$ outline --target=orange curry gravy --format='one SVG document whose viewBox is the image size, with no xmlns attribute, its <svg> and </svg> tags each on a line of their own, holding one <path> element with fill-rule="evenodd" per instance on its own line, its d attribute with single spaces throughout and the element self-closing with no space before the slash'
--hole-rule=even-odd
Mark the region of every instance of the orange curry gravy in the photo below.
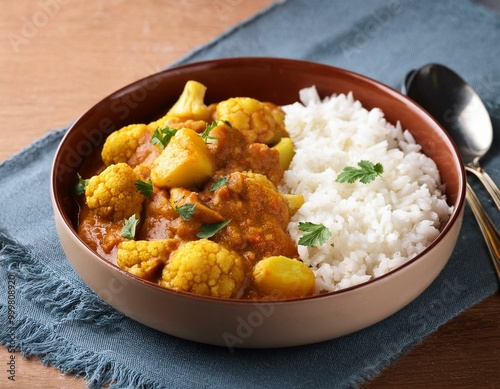
<svg viewBox="0 0 500 389">
<path fill-rule="evenodd" d="M 209 153 L 216 167 L 215 175 L 201 188 L 173 188 L 166 190 L 154 186 L 154 193 L 144 200 L 139 224 L 136 231 L 135 240 L 177 239 L 180 243 L 198 239 L 196 235 L 201 230 L 202 225 L 230 220 L 229 224 L 210 238 L 221 245 L 240 254 L 244 259 L 247 277 L 250 281 L 253 266 L 260 260 L 269 256 L 282 255 L 291 258 L 298 258 L 297 246 L 286 231 L 290 218 L 289 209 L 285 198 L 275 190 L 251 178 L 254 173 L 265 175 L 276 187 L 283 179 L 284 171 L 280 164 L 278 151 L 262 143 L 247 143 L 243 135 L 236 129 L 220 123 L 209 134 L 218 140 L 208 143 Z M 117 247 L 120 242 L 128 240 L 120 235 L 126 219 L 116 221 L 96 215 L 85 203 L 85 196 L 79 196 L 80 212 L 78 220 L 78 234 L 87 245 L 101 256 L 116 264 Z M 151 143 L 152 132 L 145 134 L 133 155 L 126 162 L 146 181 L 149 177 L 152 162 L 161 152 L 157 145 Z M 184 220 L 172 206 L 172 199 L 179 204 L 186 202 L 195 203 L 195 210 L 190 220 Z M 99 174 L 107 166 L 95 160 L 88 162 L 87 168 L 81 171 L 83 178 Z M 206 127 L 195 121 L 188 121 L 183 123 L 171 123 L 175 128 L 188 127 L 200 133 Z M 249 282 L 242 298 L 266 298 L 259 295 Z M 216 190 L 210 190 L 211 185 L 222 177 L 227 177 L 227 183 Z M 149 281 L 158 282 L 161 275 L 161 270 Z"/>
</svg>

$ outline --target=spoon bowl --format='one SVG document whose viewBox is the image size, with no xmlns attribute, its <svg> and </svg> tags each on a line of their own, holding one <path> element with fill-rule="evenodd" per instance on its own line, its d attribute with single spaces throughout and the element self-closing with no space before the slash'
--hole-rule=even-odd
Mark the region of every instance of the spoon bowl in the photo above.
<svg viewBox="0 0 500 389">
<path fill-rule="evenodd" d="M 427 111 L 445 128 L 455 142 L 460 152 L 467 171 L 476 175 L 485 186 L 500 211 L 500 190 L 488 174 L 481 168 L 479 161 L 489 150 L 493 141 L 493 126 L 487 110 L 480 98 L 470 85 L 454 71 L 440 64 L 428 64 L 418 69 L 410 71 L 404 79 L 403 92 Z"/>
<path fill-rule="evenodd" d="M 475 174 L 483 183 L 500 210 L 500 191 L 494 182 L 484 170 L 479 166 L 479 159 L 487 153 L 493 141 L 493 130 L 489 115 L 478 95 L 463 79 L 450 69 L 438 64 L 428 64 L 417 70 L 410 71 L 405 77 L 402 92 L 424 108 L 446 129 L 455 142 L 461 154 L 466 170 Z M 467 182 L 466 189 L 466 197 L 480 228 L 489 252 L 499 281 L 500 281 L 500 233 L 487 214 L 471 186 Z"/>
</svg>

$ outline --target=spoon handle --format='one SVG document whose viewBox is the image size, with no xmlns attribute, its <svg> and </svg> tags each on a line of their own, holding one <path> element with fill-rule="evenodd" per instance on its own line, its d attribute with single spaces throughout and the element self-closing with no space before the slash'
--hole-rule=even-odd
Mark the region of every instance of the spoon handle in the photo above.
<svg viewBox="0 0 500 389">
<path fill-rule="evenodd" d="M 466 170 L 476 175 L 483 184 L 488 192 L 492 198 L 498 209 L 500 210 L 500 190 L 496 184 L 486 171 L 479 167 L 477 168 L 470 166 L 465 166 Z"/>
<path fill-rule="evenodd" d="M 482 206 L 477 196 L 470 185 L 467 182 L 466 193 L 466 197 L 470 205 L 482 233 L 491 256 L 498 280 L 500 281 L 500 234 Z"/>
</svg>

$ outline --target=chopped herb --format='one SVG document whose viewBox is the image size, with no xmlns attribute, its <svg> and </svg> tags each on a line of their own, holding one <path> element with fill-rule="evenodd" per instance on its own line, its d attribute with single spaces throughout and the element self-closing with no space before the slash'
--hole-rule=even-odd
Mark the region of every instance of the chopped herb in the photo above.
<svg viewBox="0 0 500 389">
<path fill-rule="evenodd" d="M 153 187 L 151 179 L 150 179 L 146 182 L 140 180 L 136 180 L 135 183 L 136 188 L 140 191 L 143 196 L 150 197 L 153 193 Z"/>
<path fill-rule="evenodd" d="M 226 185 L 228 181 L 228 179 L 227 177 L 224 177 L 220 178 L 213 183 L 210 188 L 209 191 L 214 191 Z"/>
<path fill-rule="evenodd" d="M 154 145 L 158 145 L 160 149 L 164 149 L 178 130 L 167 126 L 163 128 L 157 128 L 153 134 L 151 139 L 151 143 Z"/>
<path fill-rule="evenodd" d="M 205 131 L 201 134 L 202 140 L 203 138 L 206 143 L 208 140 L 218 140 L 218 138 L 216 137 L 209 136 L 209 133 L 217 126 L 221 123 L 225 123 L 228 127 L 232 127 L 228 121 L 224 120 L 216 120 L 218 121 L 214 121 L 209 125 L 207 125 Z"/>
<path fill-rule="evenodd" d="M 200 238 L 209 238 L 213 236 L 228 224 L 229 224 L 231 220 L 227 220 L 219 223 L 205 224 L 202 225 L 201 230 L 196 236 Z"/>
<path fill-rule="evenodd" d="M 298 227 L 300 231 L 307 232 L 299 240 L 298 244 L 300 245 L 312 247 L 318 245 L 323 245 L 332 235 L 330 231 L 322 224 L 316 224 L 309 222 L 299 222 Z"/>
<path fill-rule="evenodd" d="M 85 193 L 85 188 L 87 187 L 89 179 L 82 179 L 81 175 L 78 173 L 77 172 L 78 182 L 75 186 L 75 189 L 76 195 L 81 195 Z"/>
<path fill-rule="evenodd" d="M 353 183 L 357 180 L 360 180 L 360 182 L 366 184 L 374 180 L 377 176 L 381 176 L 384 171 L 383 166 L 379 163 L 374 164 L 371 162 L 363 160 L 358 163 L 359 168 L 349 166 L 344 168 L 343 172 L 338 175 L 336 182 L 343 183 Z"/>
<path fill-rule="evenodd" d="M 179 207 L 175 207 L 175 211 L 180 215 L 181 219 L 186 221 L 190 219 L 192 217 L 195 210 L 195 204 L 191 203 L 189 203 L 183 205 Z"/>
<path fill-rule="evenodd" d="M 223 123 L 227 126 L 231 128 L 232 127 L 229 121 L 225 120 L 218 120 L 218 122 L 222 122 Z"/>
<path fill-rule="evenodd" d="M 128 239 L 133 239 L 135 238 L 136 228 L 139 223 L 139 219 L 136 218 L 135 214 L 130 217 L 126 221 L 124 226 L 121 231 L 121 236 Z"/>
</svg>

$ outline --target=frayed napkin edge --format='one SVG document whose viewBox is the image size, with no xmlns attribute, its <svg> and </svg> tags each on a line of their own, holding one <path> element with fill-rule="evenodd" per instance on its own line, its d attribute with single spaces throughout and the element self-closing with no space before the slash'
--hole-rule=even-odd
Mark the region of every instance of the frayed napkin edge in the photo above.
<svg viewBox="0 0 500 389">
<path fill-rule="evenodd" d="M 0 227 L 0 263 L 8 272 L 24 284 L 28 284 L 29 288 L 19 290 L 27 300 L 41 306 L 57 318 L 59 324 L 68 321 L 90 322 L 99 327 L 112 328 L 123 319 L 123 315 L 105 303 L 96 295 L 88 289 L 77 291 L 72 285 L 44 267 L 31 253 L 29 249 L 23 246 L 10 237 L 7 231 Z"/>
<path fill-rule="evenodd" d="M 17 320 L 16 327 L 3 326 L 0 330 L 0 342 L 5 346 L 7 345 L 5 340 L 14 330 L 17 338 L 22 339 L 13 351 L 20 352 L 24 358 L 36 357 L 46 366 L 55 367 L 65 374 L 84 379 L 88 387 L 95 389 L 105 387 L 110 389 L 127 388 L 145 388 L 157 389 L 163 386 L 145 377 L 140 373 L 113 361 L 105 355 L 86 350 L 76 346 L 69 341 L 51 331 L 51 329 L 27 317 L 23 317 L 22 320 Z M 2 317 L 7 317 L 6 312 L 2 312 Z M 5 305 L 0 311 L 7 311 Z"/>
<path fill-rule="evenodd" d="M 158 384 L 144 377 L 139 373 L 128 367 L 123 366 L 102 354 L 95 353 L 76 346 L 71 342 L 55 334 L 53 330 L 28 317 L 15 316 L 12 320 L 7 323 L 8 313 L 8 307 L 3 303 L 0 307 L 0 317 L 3 322 L 0 328 L 0 343 L 13 351 L 20 352 L 23 357 L 37 357 L 45 366 L 53 366 L 65 374 L 71 374 L 78 378 L 84 378 L 89 388 L 99 388 L 109 385 L 109 388 L 137 387 L 152 388 L 158 388 Z M 111 308 L 103 310 L 98 304 L 94 311 L 89 311 L 89 307 L 82 308 L 83 300 L 89 300 L 81 293 L 75 293 L 73 289 L 52 274 L 48 277 L 43 277 L 47 272 L 31 255 L 28 249 L 14 241 L 4 230 L 0 228 L 0 263 L 7 269 L 7 273 L 30 284 L 30 289 L 24 291 L 25 297 L 45 306 L 52 314 L 56 314 L 59 318 L 55 325 L 68 321 L 89 321 L 98 326 L 108 325 L 123 319 L 123 315 Z M 41 290 L 49 293 L 51 301 L 36 297 L 42 295 Z M 94 294 L 89 293 L 90 301 L 97 298 Z M 86 315 L 79 314 L 84 310 Z M 46 281 L 51 278 L 51 282 Z"/>
</svg>

